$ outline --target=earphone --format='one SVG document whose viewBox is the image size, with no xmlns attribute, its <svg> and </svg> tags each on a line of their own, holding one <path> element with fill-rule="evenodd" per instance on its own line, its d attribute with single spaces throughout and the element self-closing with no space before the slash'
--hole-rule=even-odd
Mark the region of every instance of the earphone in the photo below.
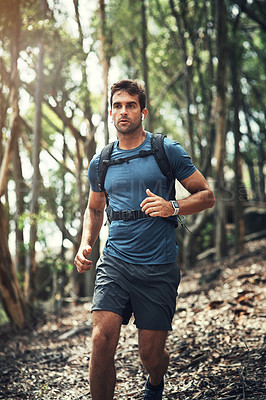
<svg viewBox="0 0 266 400">
<path fill-rule="evenodd" d="M 143 113 L 141 118 L 142 120 L 143 121 L 145 117 Z"/>
</svg>

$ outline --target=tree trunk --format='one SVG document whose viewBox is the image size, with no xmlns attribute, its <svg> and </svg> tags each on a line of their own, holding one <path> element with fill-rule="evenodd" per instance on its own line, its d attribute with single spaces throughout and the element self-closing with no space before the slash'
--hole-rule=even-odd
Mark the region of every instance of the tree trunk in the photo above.
<svg viewBox="0 0 266 400">
<path fill-rule="evenodd" d="M 187 44 L 184 30 L 181 24 L 183 19 L 179 14 L 176 9 L 173 0 L 169 0 L 172 14 L 175 19 L 178 30 L 182 48 L 182 56 L 184 72 L 184 76 L 185 78 L 184 83 L 186 102 L 187 120 L 187 124 L 188 134 L 190 142 L 190 154 L 193 161 L 195 160 L 194 137 L 194 128 L 193 117 L 190 110 L 191 106 L 194 102 L 192 92 L 192 66 L 187 62 L 188 60 Z M 182 7 L 182 1 L 181 4 Z"/>
<path fill-rule="evenodd" d="M 226 9 L 224 0 L 217 0 L 217 37 L 218 59 L 217 93 L 217 110 L 218 114 L 217 127 L 216 156 L 217 160 L 217 166 L 216 170 L 217 176 L 216 210 L 216 233 L 215 237 L 216 257 L 220 261 L 226 254 L 225 216 L 225 191 L 224 170 L 225 148 L 226 122 L 226 88 L 225 84 L 226 80 L 226 42 L 227 38 L 226 31 Z"/>
<path fill-rule="evenodd" d="M 242 163 L 239 145 L 241 137 L 239 116 L 240 106 L 239 85 L 237 76 L 239 67 L 239 60 L 237 35 L 237 25 L 235 24 L 233 31 L 233 39 L 231 43 L 230 54 L 231 73 L 232 79 L 233 97 L 233 108 L 234 114 L 233 127 L 235 142 L 234 167 L 235 173 L 234 189 L 235 193 L 234 210 L 234 219 L 235 229 L 234 248 L 236 254 L 243 251 L 244 241 L 245 228 L 244 224 L 243 205 L 243 200 L 241 197 L 242 171 Z"/>
<path fill-rule="evenodd" d="M 258 161 L 259 183 L 260 195 L 260 199 L 263 203 L 264 202 L 266 201 L 265 186 L 265 175 L 264 171 L 265 159 L 265 154 L 263 146 L 263 142 L 261 142 L 260 144 L 259 142 L 258 153 Z M 265 128 L 260 125 L 260 129 L 263 130 L 264 130 L 264 137 L 265 135 Z M 263 133 L 261 131 L 261 137 L 263 137 Z"/>
<path fill-rule="evenodd" d="M 246 163 L 248 168 L 251 188 L 251 196 L 252 200 L 258 201 L 259 199 L 259 193 L 256 180 L 254 156 L 254 151 L 252 151 L 252 147 L 257 145 L 252 135 L 252 130 L 250 124 L 250 115 L 251 113 L 248 107 L 248 106 L 244 100 L 244 96 L 242 96 L 242 107 L 245 114 L 245 120 L 248 132 L 248 137 L 250 142 L 250 146 L 248 151 L 243 153 L 243 157 L 245 162 Z"/>
<path fill-rule="evenodd" d="M 24 237 L 23 228 L 20 223 L 19 219 L 25 211 L 25 204 L 24 197 L 28 192 L 22 173 L 22 168 L 20 156 L 19 152 L 18 141 L 16 141 L 14 150 L 13 155 L 13 177 L 15 182 L 16 200 L 15 224 L 16 226 L 16 245 L 15 264 L 15 268 L 16 272 L 20 271 L 23 275 L 25 271 L 25 258 Z"/>
<path fill-rule="evenodd" d="M 246 163 L 248 167 L 250 183 L 251 187 L 252 195 L 252 200 L 258 201 L 259 197 L 257 193 L 257 188 L 255 174 L 254 168 L 254 164 L 253 160 L 245 160 Z"/>
<path fill-rule="evenodd" d="M 6 72 L 6 68 L 4 65 L 4 61 L 3 61 L 0 56 L 0 164 L 1 166 L 3 155 L 4 150 L 3 145 L 3 128 L 6 126 L 7 112 L 9 106 L 8 97 L 4 92 L 5 85 L 7 80 L 9 79 L 4 79 L 4 74 L 7 75 Z"/>
<path fill-rule="evenodd" d="M 0 230 L 1 234 L 0 247 L 0 293 L 3 306 L 13 326 L 18 329 L 21 329 L 29 322 L 30 318 L 29 310 L 27 306 L 24 301 L 21 289 L 18 281 L 13 263 L 10 254 L 8 246 L 8 242 L 6 224 L 6 217 L 4 211 L 4 207 L 0 201 Z"/>
<path fill-rule="evenodd" d="M 62 310 L 62 306 L 64 294 L 64 289 L 67 283 L 66 259 L 65 255 L 66 251 L 64 241 L 66 238 L 65 232 L 62 231 L 61 253 L 60 255 L 62 268 L 58 270 L 55 269 L 53 272 L 53 291 L 54 307 L 54 311 L 57 315 Z M 66 209 L 67 205 L 66 198 L 66 185 L 65 168 L 60 168 L 61 173 L 60 173 L 62 184 L 62 191 L 60 203 L 62 207 L 62 217 L 61 221 L 64 227 L 66 224 Z M 66 160 L 67 148 L 65 133 L 65 125 L 62 132 L 63 139 L 62 158 L 65 165 Z"/>
<path fill-rule="evenodd" d="M 87 70 L 86 66 L 87 54 L 84 50 L 83 46 L 84 38 L 83 32 L 80 19 L 79 12 L 79 0 L 73 0 L 75 11 L 76 20 L 78 25 L 79 37 L 79 41 L 80 51 L 82 54 L 82 62 L 81 66 L 82 78 L 82 83 L 84 90 L 84 97 L 86 93 L 86 102 L 84 106 L 84 114 L 86 119 L 88 130 L 88 135 L 94 135 L 96 128 L 92 121 L 92 114 L 91 99 L 91 95 L 88 89 L 87 78 Z M 78 136 L 82 141 L 84 138 L 73 126 L 70 119 L 66 118 L 70 123 L 70 129 L 74 128 L 73 134 Z M 62 109 L 61 113 L 64 112 Z"/>
<path fill-rule="evenodd" d="M 108 116 L 108 80 L 110 65 L 110 46 L 108 46 L 108 41 L 109 39 L 106 25 L 105 0 L 99 0 L 100 29 L 100 33 L 99 37 L 100 41 L 100 58 L 99 58 L 102 69 L 103 83 L 104 85 L 102 99 L 102 119 L 104 123 L 105 144 L 109 144 L 109 139 Z"/>
<path fill-rule="evenodd" d="M 149 76 L 148 78 L 149 72 L 147 56 L 147 28 L 146 7 L 146 0 L 142 0 L 141 7 L 141 16 L 142 38 L 142 47 L 141 51 L 142 59 L 142 69 L 143 77 L 145 85 L 146 99 L 146 106 L 149 111 L 149 115 L 146 117 L 145 121 L 145 125 L 148 131 L 152 132 L 152 116 L 150 108 L 149 82 Z"/>
<path fill-rule="evenodd" d="M 26 303 L 24 301 L 13 263 L 10 254 L 8 246 L 7 219 L 4 212 L 4 206 L 0 201 L 0 230 L 1 234 L 0 247 L 0 294 L 4 308 L 13 326 L 19 329 L 23 328 L 29 321 L 30 317 Z M 20 18 L 20 1 L 13 1 L 12 19 L 13 33 L 10 44 L 11 52 L 11 81 L 10 98 L 12 111 L 10 135 L 5 148 L 0 170 L 0 197 L 5 193 L 7 185 L 8 170 L 12 156 L 13 151 L 20 131 L 18 98 L 19 76 L 17 65 L 17 61 L 19 53 L 19 42 L 21 21 Z"/>
<path fill-rule="evenodd" d="M 11 119 L 11 132 L 5 148 L 1 164 L 0 173 L 0 197 L 3 195 L 6 189 L 8 176 L 8 170 L 17 138 L 20 131 L 19 116 L 19 106 L 18 101 L 19 95 L 18 91 L 19 85 L 19 74 L 17 66 L 17 62 L 19 55 L 20 27 L 21 27 L 20 14 L 20 2 L 13 1 L 13 9 L 10 18 L 13 18 L 12 25 L 13 23 L 13 29 L 12 36 L 10 42 L 11 63 L 10 84 L 10 98 L 12 110 Z"/>
<path fill-rule="evenodd" d="M 195 220 L 193 224 L 190 228 L 191 232 L 185 230 L 184 237 L 182 248 L 182 264 L 185 270 L 189 269 L 194 267 L 195 263 L 196 254 L 195 249 L 196 236 L 199 235 L 200 232 L 205 223 L 207 216 L 207 210 L 205 210 L 195 216 Z"/>
<path fill-rule="evenodd" d="M 30 209 L 31 218 L 30 229 L 30 239 L 29 248 L 26 265 L 25 284 L 24 288 L 25 296 L 28 301 L 32 302 L 34 298 L 36 270 L 35 247 L 37 236 L 37 217 L 39 210 L 38 202 L 40 186 L 40 172 L 39 168 L 40 156 L 41 130 L 42 105 L 43 89 L 43 63 L 44 49 L 42 35 L 41 36 L 39 45 L 39 49 L 35 95 L 35 119 L 33 137 L 33 170 L 32 191 L 32 195 Z M 43 15 L 45 16 L 45 0 L 42 0 Z"/>
</svg>

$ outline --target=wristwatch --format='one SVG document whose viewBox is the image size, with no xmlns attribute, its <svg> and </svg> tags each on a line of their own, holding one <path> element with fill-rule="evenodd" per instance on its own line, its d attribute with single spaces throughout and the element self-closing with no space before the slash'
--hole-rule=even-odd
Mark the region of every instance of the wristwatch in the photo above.
<svg viewBox="0 0 266 400">
<path fill-rule="evenodd" d="M 174 216 L 179 214 L 179 205 L 177 201 L 176 200 L 172 200 L 170 201 L 174 210 L 173 214 L 172 215 Z"/>
</svg>

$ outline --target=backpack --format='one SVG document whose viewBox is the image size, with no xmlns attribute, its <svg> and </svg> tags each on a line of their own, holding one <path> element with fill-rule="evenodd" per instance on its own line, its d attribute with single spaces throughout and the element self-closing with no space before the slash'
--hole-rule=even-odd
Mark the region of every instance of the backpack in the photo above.
<svg viewBox="0 0 266 400">
<path fill-rule="evenodd" d="M 104 187 L 105 178 L 109 166 L 122 164 L 136 158 L 147 157 L 145 156 L 153 155 L 162 173 L 168 179 L 169 195 L 170 193 L 169 199 L 175 199 L 175 178 L 172 172 L 171 166 L 167 157 L 164 147 L 164 139 L 166 135 L 159 133 L 153 133 L 151 137 L 151 150 L 140 150 L 139 153 L 132 156 L 111 160 L 111 156 L 115 142 L 112 142 L 106 145 L 101 151 L 99 160 L 98 173 L 99 181 L 98 186 L 100 191 L 104 191 L 106 198 L 107 205 L 106 210 L 109 223 L 113 220 L 123 219 L 124 221 L 129 220 L 150 217 L 140 210 L 128 210 L 116 212 L 112 210 L 109 204 L 108 195 Z M 164 219 L 168 222 L 170 222 L 177 227 L 177 219 L 174 215 Z"/>
<path fill-rule="evenodd" d="M 175 179 L 168 159 L 164 147 L 164 139 L 166 135 L 159 133 L 153 133 L 151 139 L 151 150 L 140 150 L 138 154 L 129 157 L 119 158 L 115 160 L 111 160 L 111 155 L 113 150 L 114 142 L 107 144 L 102 150 L 100 154 L 99 165 L 98 169 L 99 183 L 98 185 L 100 190 L 105 192 L 104 183 L 108 167 L 112 165 L 116 165 L 124 163 L 136 158 L 144 157 L 150 155 L 154 155 L 156 161 L 162 173 L 167 179 L 169 184 L 170 196 L 171 199 L 175 199 Z"/>
</svg>

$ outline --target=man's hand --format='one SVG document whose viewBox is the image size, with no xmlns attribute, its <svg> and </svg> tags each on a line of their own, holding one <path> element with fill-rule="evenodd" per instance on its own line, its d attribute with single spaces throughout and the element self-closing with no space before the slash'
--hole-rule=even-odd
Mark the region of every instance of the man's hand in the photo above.
<svg viewBox="0 0 266 400">
<path fill-rule="evenodd" d="M 142 209 L 142 211 L 146 213 L 144 214 L 148 214 L 152 217 L 168 217 L 172 215 L 173 215 L 174 210 L 172 205 L 170 201 L 165 201 L 162 197 L 158 196 L 153 193 L 148 189 L 147 188 L 146 192 L 148 196 L 142 201 L 140 205 Z"/>
<path fill-rule="evenodd" d="M 74 260 L 74 263 L 79 273 L 82 273 L 92 268 L 93 266 L 93 262 L 88 259 L 92 250 L 91 246 L 88 245 L 83 248 L 80 248 Z"/>
</svg>

